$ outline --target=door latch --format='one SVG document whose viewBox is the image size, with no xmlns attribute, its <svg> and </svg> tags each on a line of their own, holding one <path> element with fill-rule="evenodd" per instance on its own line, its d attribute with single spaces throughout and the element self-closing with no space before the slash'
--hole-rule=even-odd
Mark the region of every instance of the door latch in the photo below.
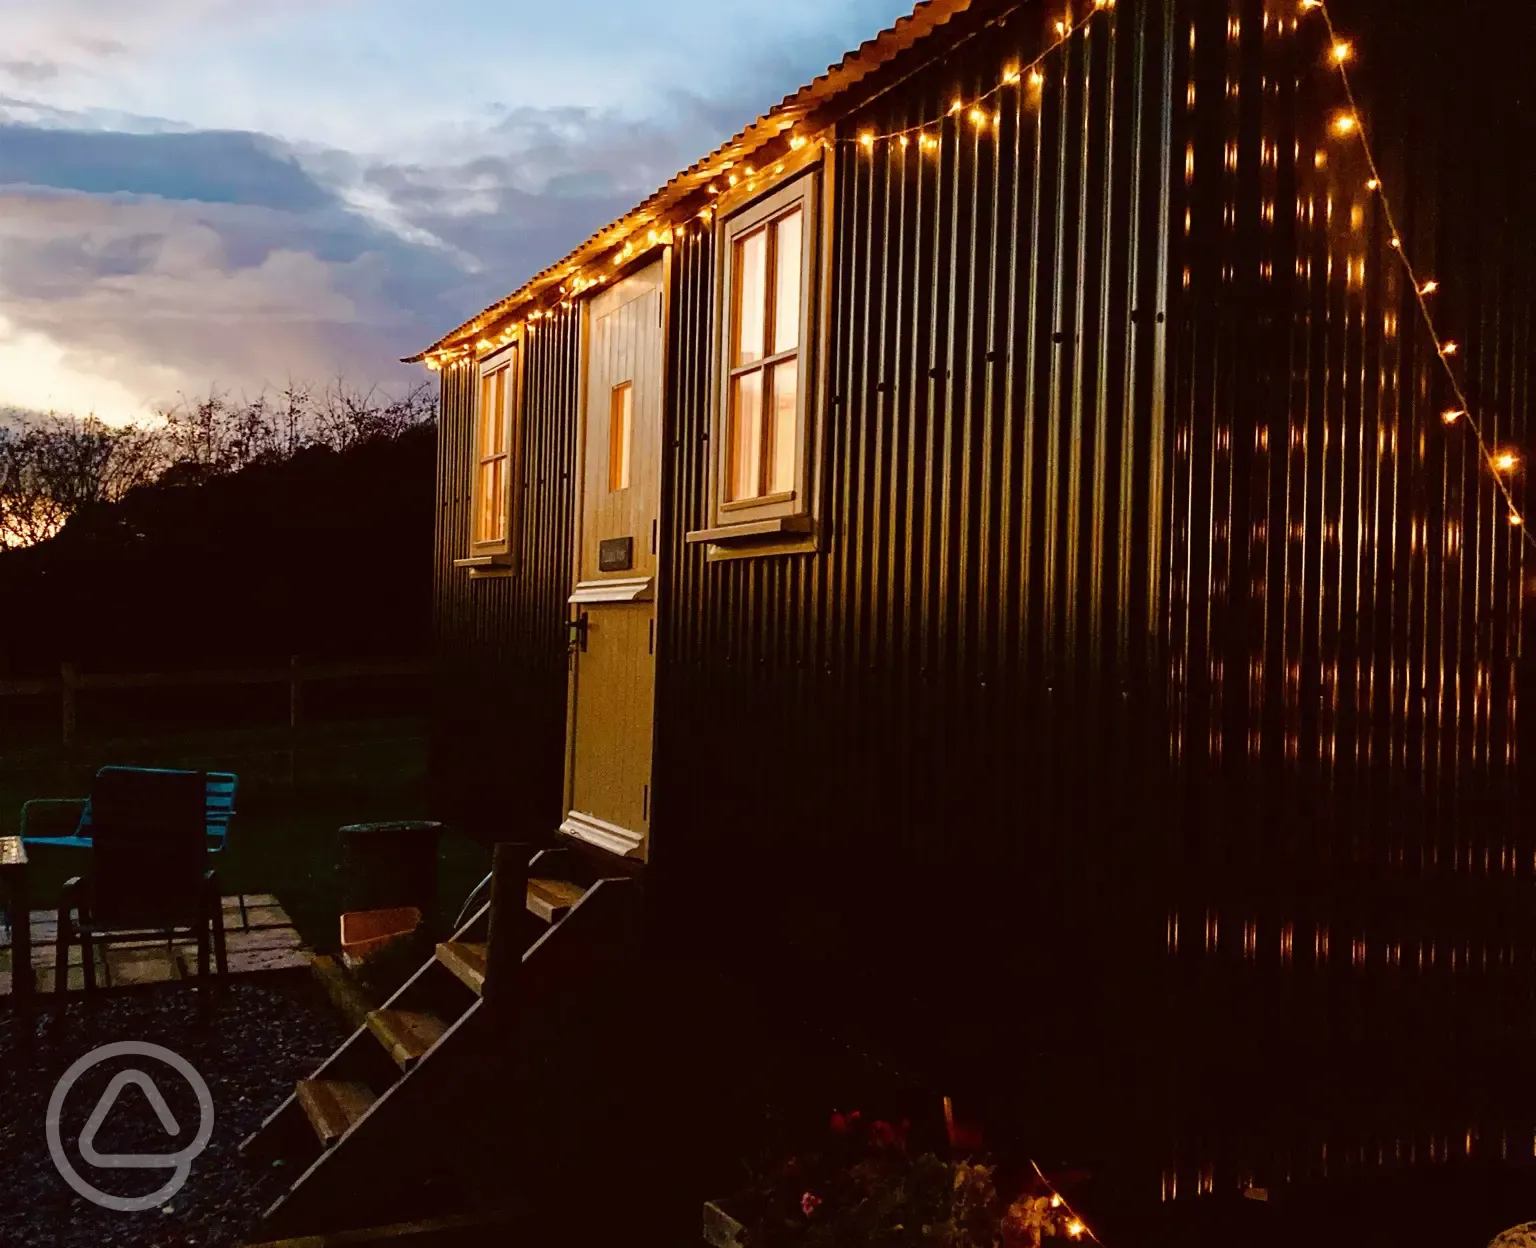
<svg viewBox="0 0 1536 1248">
<path fill-rule="evenodd" d="M 568 650 L 586 652 L 588 636 L 588 613 L 583 610 L 579 610 L 575 617 L 567 620 L 568 636 Z"/>
</svg>

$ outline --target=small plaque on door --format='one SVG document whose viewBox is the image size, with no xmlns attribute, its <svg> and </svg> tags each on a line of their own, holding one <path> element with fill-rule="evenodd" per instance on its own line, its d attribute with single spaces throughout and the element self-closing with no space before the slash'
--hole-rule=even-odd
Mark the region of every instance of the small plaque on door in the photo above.
<svg viewBox="0 0 1536 1248">
<path fill-rule="evenodd" d="M 632 536 L 602 540 L 599 547 L 599 570 L 604 572 L 630 570 L 633 566 L 633 552 L 634 540 Z"/>
</svg>

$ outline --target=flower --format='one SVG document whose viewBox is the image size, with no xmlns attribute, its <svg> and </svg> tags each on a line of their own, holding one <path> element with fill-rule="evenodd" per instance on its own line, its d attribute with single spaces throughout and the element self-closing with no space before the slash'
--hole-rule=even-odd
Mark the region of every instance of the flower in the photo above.
<svg viewBox="0 0 1536 1248">
<path fill-rule="evenodd" d="M 812 1192 L 807 1191 L 802 1195 L 800 1204 L 802 1211 L 806 1217 L 812 1216 L 818 1207 L 822 1204 L 822 1200 Z"/>
</svg>

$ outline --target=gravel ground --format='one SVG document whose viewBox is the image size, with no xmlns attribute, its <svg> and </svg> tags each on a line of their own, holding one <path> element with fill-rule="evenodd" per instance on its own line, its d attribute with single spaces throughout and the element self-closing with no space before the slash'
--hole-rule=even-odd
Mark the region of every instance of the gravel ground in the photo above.
<svg viewBox="0 0 1536 1248">
<path fill-rule="evenodd" d="M 28 1057 L 23 1015 L 0 1009 L 0 1245 L 4 1248 L 172 1248 L 240 1244 L 259 1214 L 293 1176 L 247 1166 L 237 1155 L 238 1143 L 347 1035 L 344 1024 L 307 976 L 285 976 L 234 982 L 213 995 L 200 1017 L 199 993 L 183 985 L 101 996 L 89 1006 L 75 1000 L 60 1016 L 44 1004 L 30 1021 L 33 1041 Z M 214 1108 L 214 1131 L 205 1151 L 192 1161 L 188 1182 L 161 1208 L 132 1213 L 104 1209 L 71 1190 L 50 1156 L 45 1127 L 49 1099 L 63 1074 L 78 1058 L 118 1040 L 159 1044 L 183 1056 L 208 1083 Z M 154 1192 L 172 1177 L 168 1169 L 96 1169 L 81 1160 L 80 1135 L 115 1075 L 132 1068 L 145 1071 L 162 1093 L 179 1129 L 169 1136 L 145 1093 L 132 1083 L 124 1086 L 93 1142 L 100 1153 L 164 1154 L 186 1146 L 199 1129 L 200 1113 L 195 1093 L 184 1078 L 153 1058 L 117 1056 L 84 1071 L 63 1103 L 61 1138 L 77 1172 L 99 1190 L 128 1198 Z"/>
</svg>

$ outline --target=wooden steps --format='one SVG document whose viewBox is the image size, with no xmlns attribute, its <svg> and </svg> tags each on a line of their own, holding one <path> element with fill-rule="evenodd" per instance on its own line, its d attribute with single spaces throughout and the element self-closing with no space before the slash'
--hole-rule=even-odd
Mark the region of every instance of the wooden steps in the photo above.
<svg viewBox="0 0 1536 1248">
<path fill-rule="evenodd" d="M 563 917 L 584 895 L 585 890 L 579 886 L 564 880 L 539 878 L 529 878 L 527 890 L 527 909 L 545 921 L 553 923 Z"/>
<path fill-rule="evenodd" d="M 409 1071 L 432 1047 L 447 1028 L 447 1023 L 434 1015 L 422 1011 L 399 1009 L 372 1010 L 367 1017 L 367 1026 L 384 1046 L 392 1059 L 402 1071 Z"/>
<path fill-rule="evenodd" d="M 437 945 L 436 952 L 438 961 L 450 971 L 467 987 L 477 994 L 483 993 L 488 947 L 485 943 L 467 942 L 445 942 Z"/>
<path fill-rule="evenodd" d="M 410 1219 L 446 1212 L 445 1198 L 466 1183 L 499 1188 L 502 1165 L 517 1154 L 504 1138 L 516 1076 L 505 1059 L 514 1039 L 504 1030 L 537 1018 L 529 1041 L 537 1044 L 549 1022 L 582 1012 L 573 1007 L 603 990 L 631 950 L 640 892 L 634 879 L 613 877 L 578 885 L 568 851 L 544 851 L 500 879 L 502 905 L 514 915 L 533 914 L 499 928 L 492 923 L 492 902 L 481 906 L 378 1008 L 365 1010 L 358 1027 L 241 1145 L 241 1155 L 254 1165 L 286 1164 L 295 1178 L 263 1215 L 263 1239 L 311 1233 L 342 1238 L 295 1242 L 339 1244 L 404 1233 Z M 496 966 L 524 1011 L 500 1011 L 484 999 L 492 931 L 511 941 Z M 323 961 L 314 973 L 344 1012 L 355 1018 L 367 1004 L 340 966 Z M 444 1155 L 445 1145 L 473 1136 L 487 1143 L 473 1160 Z M 473 1229 L 463 1242 L 506 1242 L 485 1240 Z M 373 1233 L 347 1230 L 372 1225 L 384 1228 Z M 525 1197 L 512 1182 L 505 1194 Z"/>
<path fill-rule="evenodd" d="M 323 1147 L 328 1149 L 357 1121 L 365 1114 L 377 1098 L 367 1085 L 359 1082 L 307 1079 L 298 1082 L 296 1097 Z"/>
</svg>

